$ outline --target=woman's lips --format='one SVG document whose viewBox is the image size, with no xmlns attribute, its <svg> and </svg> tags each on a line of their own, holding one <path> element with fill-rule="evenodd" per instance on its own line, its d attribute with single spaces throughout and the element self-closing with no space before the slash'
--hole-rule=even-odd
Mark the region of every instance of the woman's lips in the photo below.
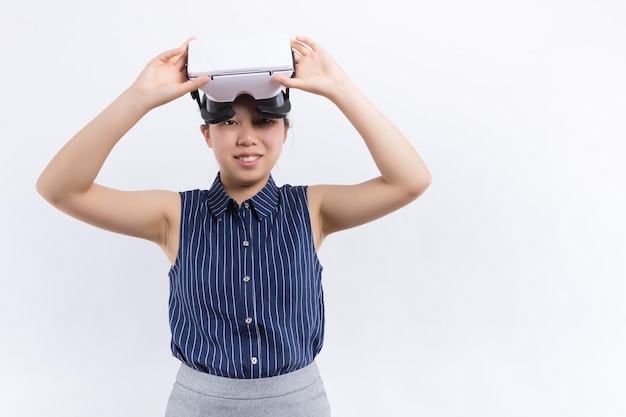
<svg viewBox="0 0 626 417">
<path fill-rule="evenodd" d="M 236 156 L 236 158 L 243 162 L 253 162 L 259 159 L 260 157 L 260 155 L 238 155 L 240 156 Z"/>
</svg>

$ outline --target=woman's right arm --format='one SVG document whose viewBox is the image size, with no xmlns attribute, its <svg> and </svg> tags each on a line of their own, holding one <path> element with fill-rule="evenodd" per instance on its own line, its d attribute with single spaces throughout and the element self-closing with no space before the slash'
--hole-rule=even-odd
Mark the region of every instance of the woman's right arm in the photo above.
<svg viewBox="0 0 626 417">
<path fill-rule="evenodd" d="M 111 231 L 154 241 L 162 247 L 172 262 L 175 257 L 178 241 L 177 227 L 180 215 L 180 199 L 178 193 L 162 191 L 125 192 L 94 184 L 95 179 L 109 154 L 120 139 L 150 110 L 197 89 L 209 80 L 203 77 L 188 82 L 185 69 L 188 41 L 179 48 L 165 52 L 150 62 L 132 85 L 95 118 L 75 135 L 53 158 L 38 179 L 36 187 L 38 192 L 55 207 L 70 215 L 95 226 Z M 174 246 L 169 237 L 175 233 Z"/>
</svg>

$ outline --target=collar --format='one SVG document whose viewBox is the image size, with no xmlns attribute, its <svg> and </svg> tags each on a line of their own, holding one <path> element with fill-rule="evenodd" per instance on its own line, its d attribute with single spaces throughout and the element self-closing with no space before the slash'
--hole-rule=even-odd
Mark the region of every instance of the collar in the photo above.
<svg viewBox="0 0 626 417">
<path fill-rule="evenodd" d="M 243 203 L 249 203 L 259 219 L 264 219 L 277 211 L 279 199 L 279 189 L 276 185 L 271 174 L 269 179 L 263 189 L 250 199 L 247 200 Z M 215 217 L 219 217 L 223 215 L 228 208 L 233 209 L 238 207 L 237 203 L 227 194 L 222 184 L 218 173 L 211 187 L 208 192 L 207 199 L 209 207 Z"/>
</svg>

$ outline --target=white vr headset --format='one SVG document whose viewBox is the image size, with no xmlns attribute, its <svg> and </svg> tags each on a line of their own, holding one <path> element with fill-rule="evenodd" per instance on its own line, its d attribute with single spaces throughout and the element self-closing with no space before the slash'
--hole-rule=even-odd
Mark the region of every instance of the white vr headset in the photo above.
<svg viewBox="0 0 626 417">
<path fill-rule="evenodd" d="M 232 104 L 239 95 L 246 94 L 252 96 L 256 101 L 259 114 L 269 118 L 284 118 L 290 110 L 289 91 L 271 78 L 276 74 L 292 78 L 295 74 L 295 64 L 289 36 L 275 35 L 264 36 L 223 38 L 207 41 L 195 40 L 190 42 L 188 48 L 187 76 L 190 80 L 204 75 L 211 77 L 211 81 L 201 87 L 203 94 L 202 99 L 198 90 L 191 93 L 193 98 L 198 102 L 202 117 L 206 123 L 220 123 L 234 116 Z"/>
</svg>

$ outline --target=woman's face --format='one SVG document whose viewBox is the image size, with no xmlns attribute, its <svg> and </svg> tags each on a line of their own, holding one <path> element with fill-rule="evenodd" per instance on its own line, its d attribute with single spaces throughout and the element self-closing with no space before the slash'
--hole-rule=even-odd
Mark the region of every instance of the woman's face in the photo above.
<svg viewBox="0 0 626 417">
<path fill-rule="evenodd" d="M 223 122 L 202 127 L 202 132 L 206 142 L 213 151 L 220 167 L 220 179 L 227 192 L 253 188 L 255 193 L 264 187 L 274 166 L 279 158 L 287 135 L 288 129 L 284 119 L 272 119 L 258 116 L 255 100 L 249 96 L 239 96 L 233 104 L 235 115 L 230 119 Z"/>
</svg>

